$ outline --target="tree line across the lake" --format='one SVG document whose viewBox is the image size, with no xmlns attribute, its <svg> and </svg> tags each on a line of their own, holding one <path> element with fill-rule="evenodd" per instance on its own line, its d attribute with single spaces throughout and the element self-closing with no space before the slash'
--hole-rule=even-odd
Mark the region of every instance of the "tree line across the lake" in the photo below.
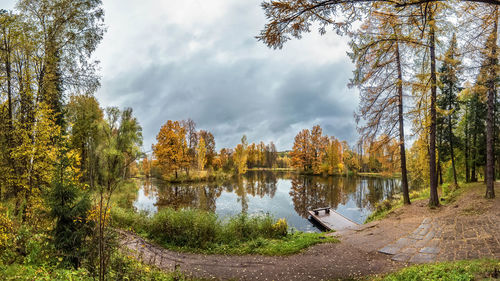
<svg viewBox="0 0 500 281">
<path fill-rule="evenodd" d="M 393 0 L 366 1 L 350 0 L 281 0 L 266 2 L 262 5 L 269 22 L 257 38 L 272 47 L 280 47 L 291 37 L 299 37 L 316 25 L 323 34 L 329 26 L 339 33 L 350 37 L 350 56 L 356 66 L 350 84 L 360 90 L 360 105 L 355 115 L 361 139 L 353 148 L 334 137 L 324 136 L 320 126 L 298 132 L 292 152 L 278 152 L 273 143 L 248 144 L 245 135 L 236 147 L 215 152 L 215 138 L 210 132 L 197 129 L 193 121 L 167 121 L 158 134 L 153 150 L 154 159 L 145 157 L 141 150 L 142 130 L 131 109 L 101 108 L 94 95 L 100 84 L 96 63 L 91 58 L 105 32 L 103 7 L 100 0 L 79 1 L 65 0 L 18 0 L 15 11 L 0 10 L 0 272 L 5 273 L 23 267 L 46 267 L 50 273 L 67 275 L 52 279 L 68 279 L 76 274 L 84 280 L 155 278 L 150 271 L 130 262 L 118 252 L 111 209 L 120 203 L 112 196 L 134 184 L 128 180 L 141 168 L 146 175 L 156 174 L 167 179 L 194 176 L 204 179 L 244 173 L 250 168 L 294 168 L 312 174 L 346 174 L 360 172 L 401 173 L 405 204 L 410 202 L 408 187 L 430 187 L 430 206 L 440 205 L 437 190 L 439 183 L 450 182 L 456 188 L 460 181 L 486 181 L 486 198 L 495 197 L 494 181 L 499 177 L 500 155 L 499 137 L 498 68 L 498 0 L 467 1 Z M 223 227 L 232 244 L 238 239 L 230 230 L 253 227 L 244 216 Z M 161 217 L 140 226 L 148 233 L 162 233 L 163 222 Z M 196 215 L 196 212 L 177 213 L 170 209 L 162 218 L 178 218 L 178 222 Z M 286 223 L 267 219 L 261 222 L 269 229 L 286 229 Z M 413 144 L 407 149 L 404 122 L 412 124 Z M 227 238 L 219 233 L 206 239 L 219 243 Z M 176 234 L 179 239 L 197 239 L 183 232 Z M 286 231 L 280 231 L 279 237 L 288 237 Z M 307 243 L 319 243 L 318 236 Z M 257 235 L 261 242 L 270 237 Z"/>
</svg>

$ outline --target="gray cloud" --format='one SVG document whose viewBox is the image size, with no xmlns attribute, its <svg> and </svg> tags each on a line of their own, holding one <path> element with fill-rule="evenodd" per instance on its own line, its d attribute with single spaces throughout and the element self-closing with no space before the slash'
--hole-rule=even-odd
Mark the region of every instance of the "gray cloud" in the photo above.
<svg viewBox="0 0 500 281">
<path fill-rule="evenodd" d="M 108 31 L 94 58 L 101 61 L 102 86 L 96 95 L 103 106 L 132 107 L 143 128 L 145 150 L 149 150 L 161 125 L 170 119 L 177 120 L 192 118 L 197 124 L 199 129 L 208 129 L 214 134 L 218 148 L 235 146 L 244 133 L 250 142 L 274 141 L 280 150 L 291 149 L 294 137 L 300 130 L 320 124 L 326 133 L 353 144 L 356 139 L 355 125 L 352 114 L 358 103 L 357 92 L 346 87 L 353 66 L 345 53 L 347 49 L 346 38 L 339 37 L 332 32 L 324 36 L 314 33 L 308 34 L 301 40 L 292 40 L 281 50 L 271 50 L 254 38 L 266 22 L 260 6 L 261 0 L 213 0 L 209 1 L 187 0 L 182 1 L 126 0 L 105 0 L 104 4 Z M 0 0 L 1 5 L 14 2 Z"/>
</svg>

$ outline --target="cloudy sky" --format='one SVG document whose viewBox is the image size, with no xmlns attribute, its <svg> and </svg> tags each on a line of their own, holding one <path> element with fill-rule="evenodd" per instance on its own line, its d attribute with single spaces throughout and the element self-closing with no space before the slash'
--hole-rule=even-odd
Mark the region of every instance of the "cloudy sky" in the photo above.
<svg viewBox="0 0 500 281">
<path fill-rule="evenodd" d="M 254 38 L 267 22 L 260 6 L 261 0 L 174 0 L 105 0 L 106 23 L 108 30 L 95 56 L 101 63 L 102 86 L 96 95 L 102 106 L 132 107 L 143 128 L 144 150 L 149 150 L 162 124 L 169 120 L 194 119 L 199 129 L 209 130 L 214 134 L 218 148 L 236 146 L 243 134 L 247 135 L 249 142 L 274 141 L 279 150 L 291 149 L 294 136 L 302 129 L 318 124 L 324 128 L 324 132 L 353 144 L 357 139 L 353 114 L 358 102 L 357 92 L 346 87 L 353 67 L 347 55 L 347 40 L 331 32 L 324 36 L 312 33 L 299 40 L 289 41 L 282 50 L 271 50 Z M 16 1 L 0 0 L 1 7 L 10 9 Z"/>
</svg>

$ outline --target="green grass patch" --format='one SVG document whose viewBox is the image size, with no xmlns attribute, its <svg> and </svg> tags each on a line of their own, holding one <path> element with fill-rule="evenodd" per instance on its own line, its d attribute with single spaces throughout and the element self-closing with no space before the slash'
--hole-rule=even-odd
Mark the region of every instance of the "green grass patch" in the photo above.
<svg viewBox="0 0 500 281">
<path fill-rule="evenodd" d="M 43 266 L 24 265 L 18 264 L 12 264 L 7 266 L 3 265 L 0 265 L 0 276 L 2 276 L 2 280 L 14 280 L 18 281 L 45 280 L 64 281 L 68 280 L 81 281 L 93 280 L 85 269 L 74 270 L 68 269 L 58 268 Z"/>
<path fill-rule="evenodd" d="M 15 263 L 15 264 L 6 265 L 0 264 L 0 272 L 1 280 L 31 281 L 35 280 L 60 281 L 65 281 L 69 280 L 76 281 L 86 281 L 97 280 L 96 277 L 89 273 L 85 268 L 71 269 L 53 265 L 36 265 Z M 142 264 L 133 258 L 116 253 L 112 257 L 108 269 L 106 280 L 123 280 L 146 281 L 173 281 L 202 280 L 196 279 L 188 278 L 179 272 L 165 272 L 153 267 Z"/>
<path fill-rule="evenodd" d="M 475 188 L 479 186 L 483 187 L 484 185 L 477 183 L 459 183 L 457 187 L 453 184 L 445 183 L 441 186 L 441 203 L 445 205 L 450 204 L 455 202 L 458 197 L 463 194 L 466 190 L 470 190 L 471 188 Z"/>
<path fill-rule="evenodd" d="M 375 211 L 370 215 L 368 217 L 364 222 L 367 223 L 385 218 L 387 215 L 393 212 L 397 209 L 403 206 L 403 199 L 401 194 L 397 194 L 394 198 L 385 200 L 375 205 Z M 410 201 L 412 202 L 421 200 L 429 198 L 429 189 L 422 189 L 422 190 L 410 192 Z"/>
<path fill-rule="evenodd" d="M 391 281 L 401 281 L 420 280 L 425 281 L 430 280 L 457 281 L 480 280 L 492 280 L 500 278 L 500 260 L 494 260 L 485 259 L 481 260 L 463 261 L 453 262 L 449 262 L 411 266 L 400 271 L 379 277 L 366 278 L 370 280 Z"/>
<path fill-rule="evenodd" d="M 115 226 L 133 231 L 139 235 L 164 247 L 178 251 L 211 254 L 234 254 L 238 255 L 249 254 L 276 255 L 288 255 L 297 253 L 306 248 L 319 243 L 338 242 L 338 240 L 323 233 L 307 233 L 299 232 L 289 233 L 287 222 L 283 219 L 278 220 L 268 215 L 253 216 L 243 215 L 236 216 L 226 220 L 220 220 L 215 213 L 192 209 L 175 210 L 169 208 L 163 209 L 150 218 L 145 214 L 136 213 L 130 210 L 115 208 L 112 212 L 112 221 Z"/>
</svg>

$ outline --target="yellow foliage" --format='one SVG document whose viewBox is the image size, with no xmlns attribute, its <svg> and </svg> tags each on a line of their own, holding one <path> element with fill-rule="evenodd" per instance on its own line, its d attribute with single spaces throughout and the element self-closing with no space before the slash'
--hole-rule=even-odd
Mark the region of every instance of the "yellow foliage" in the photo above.
<svg viewBox="0 0 500 281">
<path fill-rule="evenodd" d="M 189 166 L 189 160 L 188 149 L 186 139 L 186 131 L 180 124 L 178 121 L 173 121 L 169 120 L 162 127 L 156 138 L 157 138 L 157 144 L 153 145 L 153 151 L 154 155 L 158 161 L 158 164 L 166 177 L 168 173 L 176 172 L 176 177 L 178 170 Z"/>
<path fill-rule="evenodd" d="M 281 218 L 272 226 L 274 233 L 278 236 L 283 237 L 281 236 L 286 236 L 288 231 L 288 225 L 286 219 L 282 218 Z"/>
<path fill-rule="evenodd" d="M 109 206 L 105 211 L 103 206 L 103 210 L 102 214 L 100 211 L 101 211 L 101 206 L 98 204 L 88 211 L 87 216 L 87 221 L 92 221 L 99 225 L 100 220 L 102 223 L 103 221 L 105 226 L 109 225 L 109 220 L 111 212 L 111 206 Z M 99 216 L 100 212 L 101 214 L 101 217 L 99 221 Z"/>
<path fill-rule="evenodd" d="M 9 241 L 12 241 L 14 237 L 14 225 L 12 221 L 7 215 L 7 212 L 6 208 L 0 207 L 0 249 L 6 247 Z"/>
</svg>

